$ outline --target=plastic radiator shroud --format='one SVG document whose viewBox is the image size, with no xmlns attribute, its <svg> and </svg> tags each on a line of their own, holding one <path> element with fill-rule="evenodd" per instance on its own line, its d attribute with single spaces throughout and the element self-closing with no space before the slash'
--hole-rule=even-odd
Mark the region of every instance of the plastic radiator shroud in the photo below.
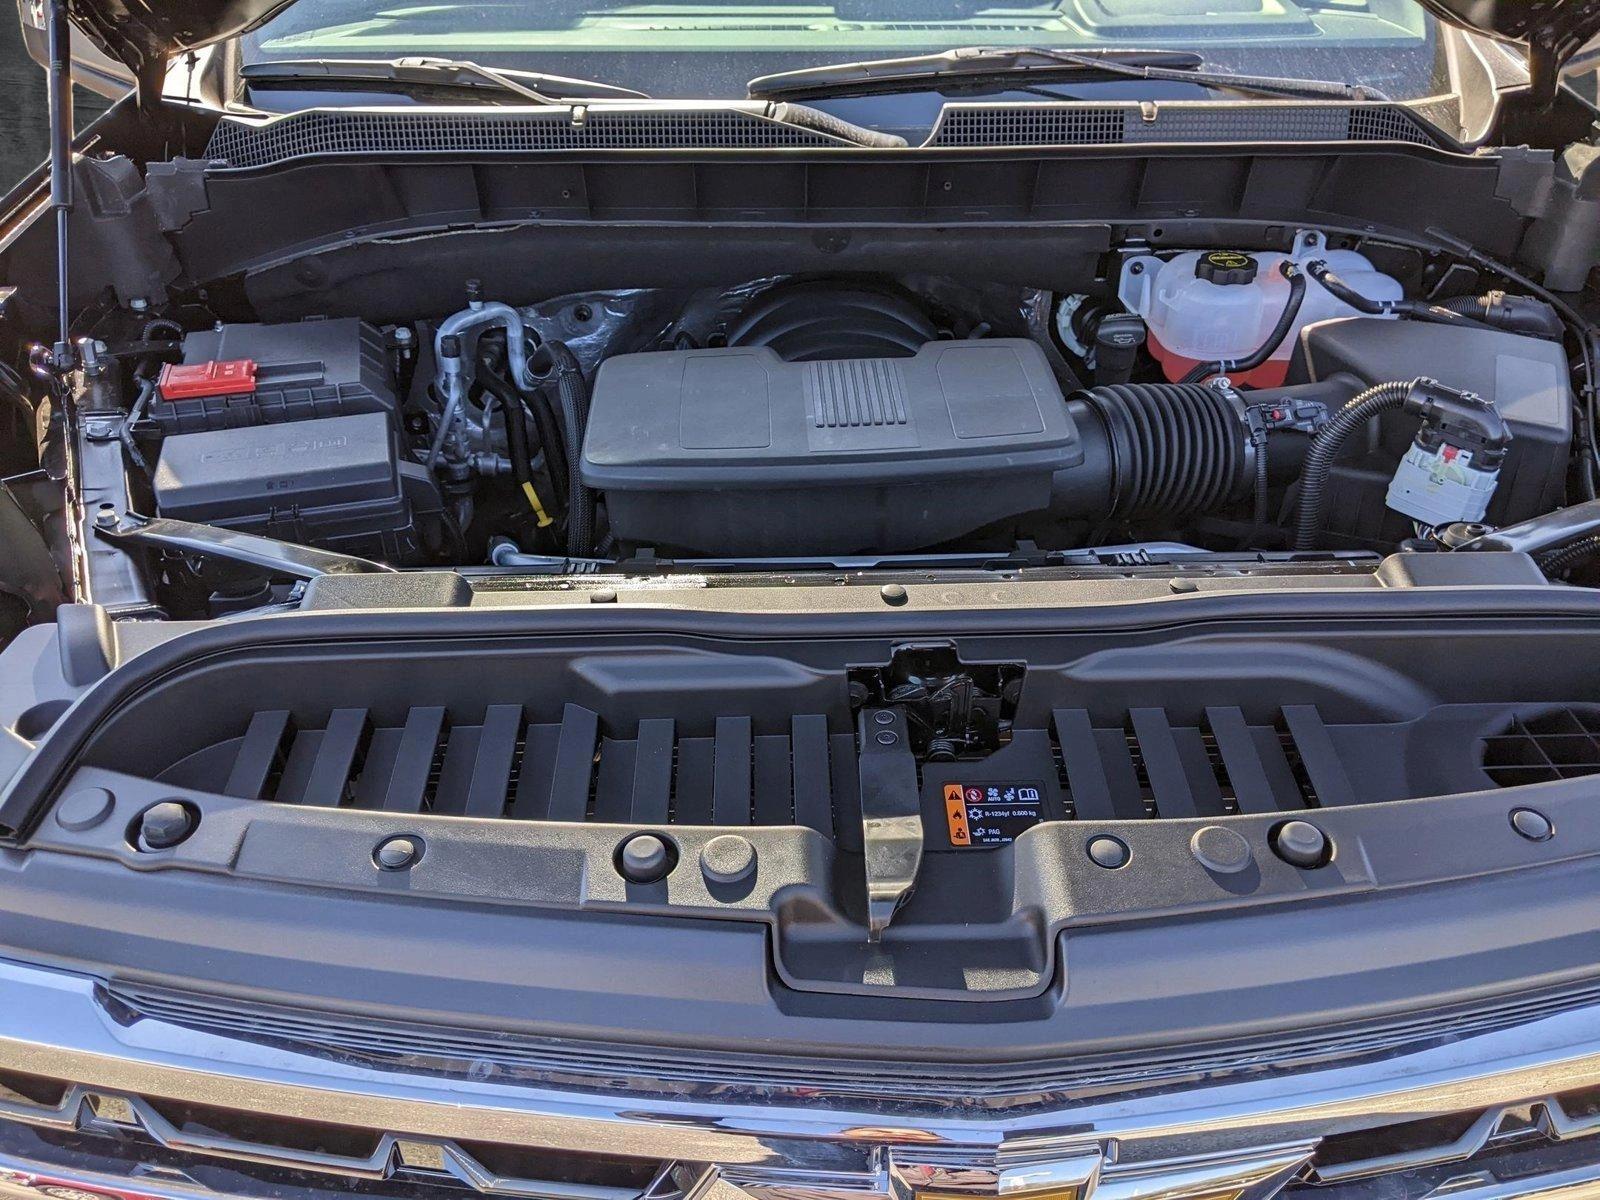
<svg viewBox="0 0 1600 1200">
<path fill-rule="evenodd" d="M 1078 465 L 1083 457 L 1078 431 L 1041 350 L 1025 338 L 930 343 L 910 357 L 787 362 L 765 347 L 710 349 L 616 356 L 603 365 L 596 380 L 583 458 L 584 482 L 605 494 L 611 527 L 623 541 L 722 554 L 787 555 L 911 550 L 956 538 L 996 521 L 1048 507 L 1055 473 Z"/>
</svg>

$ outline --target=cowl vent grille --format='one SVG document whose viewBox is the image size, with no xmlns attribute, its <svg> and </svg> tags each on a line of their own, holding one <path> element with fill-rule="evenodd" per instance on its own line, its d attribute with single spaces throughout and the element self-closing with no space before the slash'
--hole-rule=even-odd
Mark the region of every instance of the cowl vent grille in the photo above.
<svg viewBox="0 0 1600 1200">
<path fill-rule="evenodd" d="M 261 124 L 225 119 L 218 123 L 207 147 L 206 158 L 233 168 L 257 167 L 307 157 L 365 154 L 446 155 L 601 150 L 822 148 L 849 144 L 828 135 L 772 121 L 752 112 L 732 108 L 649 111 L 590 107 L 582 124 L 574 123 L 566 107 L 537 111 L 422 113 L 314 110 L 289 115 Z"/>
<path fill-rule="evenodd" d="M 1044 102 L 1020 104 L 948 104 L 928 145 L 940 147 L 991 145 L 1078 145 L 1132 143 L 1253 142 L 1290 142 L 1395 141 L 1421 145 L 1441 145 L 1441 136 L 1414 113 L 1400 105 L 1314 102 L 1261 102 L 1244 105 L 1208 102 L 1181 102 L 1145 107 L 1134 104 L 1065 104 Z"/>
<path fill-rule="evenodd" d="M 1514 717 L 1502 732 L 1483 738 L 1483 769 L 1498 786 L 1506 787 L 1600 774 L 1600 707 L 1561 707 Z"/>
<path fill-rule="evenodd" d="M 313 157 L 356 155 L 437 156 L 581 151 L 731 149 L 827 149 L 852 145 L 825 133 L 769 120 L 758 111 L 738 107 L 649 109 L 626 104 L 590 105 L 579 124 L 566 107 L 490 111 L 310 110 L 259 122 L 225 118 L 218 123 L 204 154 L 210 162 L 229 169 L 253 168 Z M 1411 110 L 1399 105 L 1265 101 L 1244 105 L 1200 101 L 1170 103 L 1151 109 L 1131 103 L 948 104 L 924 146 L 935 149 L 986 146 L 1071 146 L 1146 143 L 1244 142 L 1248 143 L 1387 142 L 1442 146 L 1441 134 Z"/>
</svg>

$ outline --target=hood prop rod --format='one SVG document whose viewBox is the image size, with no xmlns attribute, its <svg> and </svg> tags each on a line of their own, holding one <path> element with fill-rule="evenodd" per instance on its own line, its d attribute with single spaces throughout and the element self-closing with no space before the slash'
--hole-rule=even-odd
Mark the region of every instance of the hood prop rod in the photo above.
<svg viewBox="0 0 1600 1200">
<path fill-rule="evenodd" d="M 69 219 L 74 203 L 72 169 L 72 146 L 74 131 L 71 61 L 71 24 L 66 0 L 49 0 L 47 11 L 47 31 L 49 68 L 48 116 L 50 139 L 50 198 L 56 221 L 58 316 L 57 340 L 50 353 L 50 367 L 58 379 L 63 378 L 74 368 L 76 355 L 70 340 L 69 259 Z"/>
</svg>

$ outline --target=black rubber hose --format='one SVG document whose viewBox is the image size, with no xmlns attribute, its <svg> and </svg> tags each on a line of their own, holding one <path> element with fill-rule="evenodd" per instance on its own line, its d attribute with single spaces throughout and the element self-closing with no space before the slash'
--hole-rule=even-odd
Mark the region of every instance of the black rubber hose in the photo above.
<svg viewBox="0 0 1600 1200">
<path fill-rule="evenodd" d="M 1188 384 L 1198 383 L 1210 376 L 1251 371 L 1264 364 L 1281 346 L 1293 327 L 1302 306 L 1307 288 L 1306 276 L 1295 263 L 1286 260 L 1280 264 L 1280 272 L 1290 283 L 1290 293 L 1277 321 L 1265 340 L 1256 350 L 1243 358 L 1235 360 L 1223 359 L 1199 363 L 1186 374 L 1181 382 Z"/>
<path fill-rule="evenodd" d="M 1443 306 L 1410 300 L 1373 300 L 1363 295 L 1332 271 L 1325 262 L 1319 260 L 1306 264 L 1306 272 L 1336 298 L 1357 311 L 1369 315 L 1393 314 L 1436 323 L 1481 329 L 1493 329 L 1491 325 Z"/>
<path fill-rule="evenodd" d="M 485 392 L 494 398 L 501 411 L 505 426 L 513 477 L 519 485 L 532 482 L 532 468 L 522 398 L 510 382 L 487 368 L 480 367 L 477 380 Z"/>
<path fill-rule="evenodd" d="M 1489 296 L 1471 296 L 1453 297 L 1438 301 L 1441 306 L 1455 312 L 1478 319 L 1485 319 Z"/>
<path fill-rule="evenodd" d="M 512 383 L 508 374 L 504 373 L 505 359 L 502 347 L 498 353 L 485 356 L 479 363 L 479 377 L 491 376 L 497 398 L 508 401 L 513 397 L 518 408 L 532 419 L 539 449 L 544 452 L 546 471 L 550 485 L 550 499 L 553 503 L 552 515 L 566 512 L 568 480 L 561 427 L 544 389 L 523 390 Z M 483 384 L 488 391 L 489 381 Z"/>
<path fill-rule="evenodd" d="M 588 391 L 578 360 L 562 342 L 550 341 L 545 346 L 555 368 L 558 393 L 563 417 L 568 478 L 567 554 L 573 558 L 588 557 L 594 542 L 595 530 L 595 502 L 593 494 L 583 484 L 581 476 L 581 457 L 588 416 Z"/>
<path fill-rule="evenodd" d="M 567 458 L 564 450 L 562 428 L 548 397 L 543 389 L 524 394 L 523 399 L 532 418 L 540 447 L 545 455 L 546 470 L 553 494 L 552 499 L 561 513 L 565 514 L 569 507 Z"/>
<path fill-rule="evenodd" d="M 157 317 L 148 321 L 143 325 L 141 333 L 141 341 L 150 342 L 154 333 L 161 330 L 167 330 L 171 332 L 172 336 L 169 340 L 181 341 L 185 335 L 182 325 L 174 319 Z"/>
<path fill-rule="evenodd" d="M 1565 326 L 1559 313 L 1548 303 L 1532 297 L 1509 294 L 1502 290 L 1494 290 L 1478 296 L 1457 296 L 1438 302 L 1441 307 L 1471 318 L 1493 328 L 1516 334 L 1560 342 L 1565 337 Z"/>
<path fill-rule="evenodd" d="M 566 510 L 565 490 L 568 484 L 565 473 L 565 458 L 562 451 L 560 430 L 541 397 L 529 398 L 502 375 L 485 364 L 479 367 L 478 381 L 485 391 L 493 396 L 507 415 L 507 440 L 520 437 L 520 451 L 516 441 L 512 441 L 511 451 L 514 463 L 520 459 L 528 464 L 527 478 L 517 475 L 518 484 L 532 479 L 533 448 L 528 438 L 526 421 L 531 418 L 538 438 L 538 448 L 544 452 L 547 474 L 550 480 L 555 515 Z M 514 409 L 521 418 L 513 431 L 510 414 Z"/>
<path fill-rule="evenodd" d="M 1539 557 L 1538 562 L 1541 569 L 1547 576 L 1554 578 L 1564 575 L 1567 571 L 1600 553 L 1600 535 L 1591 535 L 1573 542 Z"/>
<path fill-rule="evenodd" d="M 1350 435 L 1380 413 L 1402 407 L 1415 385 L 1415 381 L 1381 383 L 1358 394 L 1316 434 L 1307 453 L 1301 476 L 1298 508 L 1291 548 L 1300 552 L 1313 549 L 1322 521 L 1327 480 L 1336 457 Z"/>
</svg>

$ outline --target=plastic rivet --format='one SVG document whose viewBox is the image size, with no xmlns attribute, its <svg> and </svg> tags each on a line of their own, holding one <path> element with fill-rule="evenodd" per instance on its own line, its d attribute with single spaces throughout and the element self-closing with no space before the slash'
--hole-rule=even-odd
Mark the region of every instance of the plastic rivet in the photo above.
<svg viewBox="0 0 1600 1200">
<path fill-rule="evenodd" d="M 422 845 L 418 839 L 407 836 L 395 836 L 387 839 L 379 844 L 374 852 L 374 860 L 381 869 L 393 871 L 404 870 L 415 864 L 422 857 Z"/>
<path fill-rule="evenodd" d="M 887 710 L 880 710 L 875 714 L 874 719 L 877 724 L 882 725 L 892 725 L 895 721 L 895 715 L 891 712 Z"/>
<path fill-rule="evenodd" d="M 1174 593 L 1179 594 L 1193 593 L 1199 591 L 1199 585 L 1195 580 L 1187 578 L 1174 578 L 1169 581 L 1170 590 Z"/>
<path fill-rule="evenodd" d="M 1203 827 L 1195 832 L 1190 841 L 1190 851 L 1205 869 L 1218 873 L 1231 874 L 1245 870 L 1253 862 L 1249 844 L 1245 838 L 1235 831 L 1218 826 L 1212 825 Z"/>
<path fill-rule="evenodd" d="M 884 603 L 893 606 L 902 606 L 906 604 L 909 598 L 907 590 L 903 585 L 896 583 L 884 584 L 880 589 L 880 596 Z"/>
<path fill-rule="evenodd" d="M 1293 820 L 1280 825 L 1273 838 L 1273 848 L 1280 858 L 1293 865 L 1305 868 L 1312 868 L 1322 865 L 1328 854 L 1328 839 L 1320 829 L 1306 821 Z"/>
<path fill-rule="evenodd" d="M 892 730 L 885 729 L 878 732 L 875 739 L 880 745 L 889 746 L 896 744 L 899 739 L 897 733 Z"/>
<path fill-rule="evenodd" d="M 104 788 L 92 787 L 74 792 L 61 801 L 55 811 L 55 820 L 63 828 L 73 832 L 85 831 L 102 823 L 114 809 L 114 795 Z"/>
<path fill-rule="evenodd" d="M 614 589 L 602 588 L 591 592 L 589 598 L 591 603 L 602 604 L 617 603 L 618 595 Z"/>
<path fill-rule="evenodd" d="M 1089 840 L 1086 847 L 1088 855 L 1092 861 L 1103 868 L 1114 870 L 1126 866 L 1131 856 L 1128 846 L 1119 839 L 1108 835 L 1097 835 Z"/>
<path fill-rule="evenodd" d="M 1532 841 L 1544 841 L 1553 836 L 1553 825 L 1545 815 L 1535 810 L 1527 808 L 1519 808 L 1511 811 L 1510 818 L 1513 829 L 1521 836 Z"/>
<path fill-rule="evenodd" d="M 720 835 L 711 839 L 703 848 L 700 857 L 701 871 L 706 880 L 715 884 L 735 884 L 748 879 L 755 869 L 757 858 L 756 849 L 746 838 L 736 835 Z"/>
<path fill-rule="evenodd" d="M 668 873 L 670 860 L 669 848 L 663 839 L 654 834 L 639 834 L 631 837 L 623 843 L 618 856 L 619 871 L 627 881 L 638 883 L 650 883 L 658 881 Z"/>
<path fill-rule="evenodd" d="M 162 850 L 174 847 L 188 838 L 198 824 L 196 816 L 187 805 L 175 800 L 160 802 L 145 811 L 140 817 L 139 832 L 139 847 L 148 850 Z"/>
</svg>

